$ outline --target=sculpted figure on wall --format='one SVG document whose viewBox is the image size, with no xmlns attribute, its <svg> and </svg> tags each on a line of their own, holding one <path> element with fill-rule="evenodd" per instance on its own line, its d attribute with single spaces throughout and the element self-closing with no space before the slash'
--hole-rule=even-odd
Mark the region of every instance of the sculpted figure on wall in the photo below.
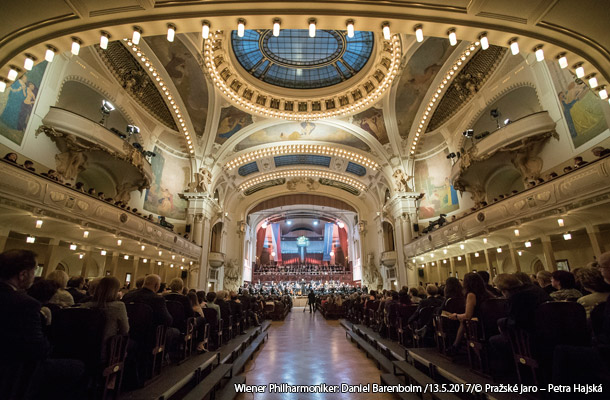
<svg viewBox="0 0 610 400">
<path fill-rule="evenodd" d="M 241 281 L 241 271 L 237 260 L 233 259 L 225 263 L 224 270 L 224 277 L 223 286 L 224 290 L 233 291 L 238 291 Z"/>
<path fill-rule="evenodd" d="M 87 160 L 87 156 L 83 152 L 70 150 L 59 154 L 55 155 L 56 165 L 56 169 L 58 173 L 62 176 L 65 181 L 72 181 L 76 178 L 79 173 L 85 169 L 85 164 Z"/>
<path fill-rule="evenodd" d="M 194 186 L 194 191 L 199 192 L 209 192 L 211 188 L 212 178 L 211 174 L 209 170 L 205 168 L 200 168 L 198 172 L 195 173 L 195 178 L 196 180 Z"/>
<path fill-rule="evenodd" d="M 393 176 L 395 183 L 396 190 L 400 192 L 411 192 L 412 190 L 409 186 L 407 181 L 413 177 L 405 175 L 402 169 L 399 169 L 394 172 Z"/>
<path fill-rule="evenodd" d="M 363 271 L 363 285 L 366 286 L 371 290 L 379 290 L 383 288 L 383 279 L 377 267 L 374 262 L 374 256 L 371 252 L 367 257 L 367 262 L 364 266 Z"/>
</svg>

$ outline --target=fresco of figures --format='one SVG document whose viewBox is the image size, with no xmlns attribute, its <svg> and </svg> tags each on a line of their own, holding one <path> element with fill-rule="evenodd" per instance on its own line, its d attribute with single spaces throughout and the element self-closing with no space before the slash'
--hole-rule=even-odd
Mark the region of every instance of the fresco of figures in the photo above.
<svg viewBox="0 0 610 400">
<path fill-rule="evenodd" d="M 217 130 L 215 142 L 219 144 L 222 144 L 240 130 L 253 123 L 252 116 L 249 114 L 233 106 L 222 108 L 219 120 L 219 124 Z"/>
<path fill-rule="evenodd" d="M 414 169 L 416 186 L 416 192 L 425 194 L 420 203 L 420 218 L 425 219 L 437 217 L 442 213 L 447 214 L 459 209 L 459 203 L 458 194 L 451 184 L 449 178 L 451 171 L 451 165 L 449 161 L 446 157 L 446 151 L 442 151 L 431 157 L 420 161 L 416 161 Z"/>
<path fill-rule="evenodd" d="M 155 146 L 154 152 L 156 156 L 152 158 L 151 164 L 154 178 L 150 188 L 146 192 L 144 205 L 144 209 L 150 212 L 171 218 L 184 220 L 186 217 L 186 213 L 187 201 L 178 196 L 184 189 L 186 184 L 189 169 L 187 161 L 175 157 Z"/>
</svg>

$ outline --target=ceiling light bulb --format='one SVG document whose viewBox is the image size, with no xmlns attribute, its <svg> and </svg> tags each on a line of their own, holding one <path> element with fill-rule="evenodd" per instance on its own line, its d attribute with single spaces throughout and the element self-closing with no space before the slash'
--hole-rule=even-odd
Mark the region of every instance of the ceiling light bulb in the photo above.
<svg viewBox="0 0 610 400">
<path fill-rule="evenodd" d="M 168 26 L 167 35 L 167 39 L 169 42 L 173 42 L 175 38 L 175 35 L 176 29 L 175 25 L 169 24 Z"/>
<path fill-rule="evenodd" d="M 203 22 L 202 27 L 202 35 L 203 39 L 207 39 L 209 38 L 210 28 L 210 24 L 206 22 Z"/>
<path fill-rule="evenodd" d="M 599 92 L 599 95 L 600 99 L 604 100 L 608 98 L 608 93 L 604 86 Z"/>
<path fill-rule="evenodd" d="M 37 220 L 36 223 L 36 228 L 41 228 L 43 224 L 43 220 Z"/>
<path fill-rule="evenodd" d="M 475 257 L 479 257 L 479 253 L 477 252 L 475 252 L 474 255 Z"/>
<path fill-rule="evenodd" d="M 146 247 L 147 246 L 143 245 L 141 247 L 141 251 L 144 251 Z"/>
<path fill-rule="evenodd" d="M 447 249 L 444 249 L 443 252 L 443 254 L 447 254 Z"/>
<path fill-rule="evenodd" d="M 275 19 L 273 23 L 273 36 L 278 37 L 280 33 L 281 25 L 280 20 Z"/>
<path fill-rule="evenodd" d="M 563 227 L 564 225 L 564 220 L 562 218 L 558 218 L 560 219 L 557 219 L 557 222 L 560 227 Z"/>
<path fill-rule="evenodd" d="M 120 239 L 117 240 L 117 245 L 120 246 L 122 245 L 122 240 Z"/>
<path fill-rule="evenodd" d="M 524 244 L 526 248 L 530 248 L 532 245 L 531 241 L 526 241 Z"/>
<path fill-rule="evenodd" d="M 502 248 L 498 247 L 497 250 L 498 253 L 502 253 Z"/>
<path fill-rule="evenodd" d="M 100 43 L 99 45 L 101 49 L 106 50 L 109 42 L 109 34 L 105 32 L 102 31 L 101 34 L 100 39 Z"/>
<path fill-rule="evenodd" d="M 484 33 L 480 35 L 479 39 L 482 50 L 487 50 L 489 47 L 489 43 L 488 38 L 486 33 Z"/>
<path fill-rule="evenodd" d="M 584 68 L 581 63 L 579 66 L 575 68 L 575 73 L 577 77 L 578 78 L 582 78 L 586 75 L 585 74 Z"/>
<path fill-rule="evenodd" d="M 569 233 L 567 233 L 563 235 L 564 240 L 571 240 L 572 238 L 571 234 Z"/>
<path fill-rule="evenodd" d="M 522 253 L 524 253 L 520 250 L 517 252 L 519 256 L 522 256 Z"/>
<path fill-rule="evenodd" d="M 125 255 L 124 258 L 125 260 L 129 260 L 129 255 Z"/>
<path fill-rule="evenodd" d="M 35 243 L 35 237 L 31 236 L 29 236 L 26 238 L 26 242 L 29 243 Z"/>
<path fill-rule="evenodd" d="M 422 42 L 424 38 L 422 26 L 421 25 L 417 25 L 415 28 L 415 34 L 417 42 Z"/>
<path fill-rule="evenodd" d="M 487 238 L 483 238 L 483 243 L 487 244 L 488 240 Z"/>
<path fill-rule="evenodd" d="M 52 62 L 54 58 L 55 53 L 55 49 L 51 47 L 48 47 L 45 53 L 45 60 L 48 62 Z"/>
<path fill-rule="evenodd" d="M 452 29 L 448 31 L 448 35 L 449 41 L 451 46 L 455 46 L 457 43 L 457 38 L 455 29 Z"/>
<path fill-rule="evenodd" d="M 84 255 L 83 254 L 79 254 L 79 259 L 83 259 L 84 257 Z"/>
<path fill-rule="evenodd" d="M 515 236 L 517 236 L 517 238 L 520 234 L 520 233 L 519 229 L 515 229 L 514 232 Z"/>
<path fill-rule="evenodd" d="M 563 54 L 558 57 L 558 62 L 560 66 L 561 69 L 564 69 L 568 67 L 568 64 L 567 57 Z"/>
<path fill-rule="evenodd" d="M 76 56 L 79 54 L 80 48 L 80 42 L 77 38 L 73 38 L 72 41 L 71 49 L 71 53 Z"/>
<path fill-rule="evenodd" d="M 352 38 L 353 38 L 354 34 L 354 21 L 352 20 L 348 20 L 346 23 L 347 37 Z"/>
<path fill-rule="evenodd" d="M 105 256 L 107 254 L 106 250 L 102 250 L 101 253 L 102 256 Z"/>
<path fill-rule="evenodd" d="M 457 258 L 458 261 L 461 261 L 462 259 L 461 255 L 460 257 L 459 255 Z"/>
<path fill-rule="evenodd" d="M 314 37 L 316 36 L 316 20 L 314 19 L 310 19 L 309 22 L 309 37 L 313 38 Z"/>
<path fill-rule="evenodd" d="M 88 238 L 89 234 L 89 231 L 85 231 L 84 230 L 83 235 L 84 238 Z"/>
<path fill-rule="evenodd" d="M 15 81 L 18 75 L 18 72 L 16 68 L 12 67 L 11 67 L 9 71 L 8 76 L 7 76 L 10 81 Z"/>
<path fill-rule="evenodd" d="M 134 45 L 138 45 L 140 41 L 141 35 L 141 31 L 139 28 L 135 27 L 134 28 L 132 36 L 132 42 Z"/>
<path fill-rule="evenodd" d="M 541 48 L 543 47 L 538 47 L 535 51 L 536 60 L 539 62 L 543 61 L 544 59 L 544 50 Z"/>
<path fill-rule="evenodd" d="M 460 244 L 460 246 L 459 246 L 461 250 L 464 250 L 465 247 L 464 244 Z"/>
<path fill-rule="evenodd" d="M 33 68 L 34 64 L 34 60 L 32 56 L 27 54 L 24 63 L 24 69 L 28 71 L 29 71 Z"/>
<path fill-rule="evenodd" d="M 143 263 L 147 263 L 148 260 L 145 258 L 141 261 L 143 261 Z"/>
<path fill-rule="evenodd" d="M 387 22 L 383 24 L 382 29 L 383 36 L 385 40 L 389 40 L 391 39 L 391 35 L 389 23 L 388 24 Z"/>
<path fill-rule="evenodd" d="M 510 42 L 510 46 L 511 52 L 514 56 L 515 55 L 519 54 L 519 46 L 517 40 L 513 40 Z"/>
<path fill-rule="evenodd" d="M 77 249 L 77 245 L 73 244 L 72 244 L 69 246 L 70 250 L 74 250 L 73 251 Z"/>
<path fill-rule="evenodd" d="M 590 75 L 588 79 L 589 84 L 590 88 L 594 88 L 598 86 L 598 82 L 596 77 L 594 75 Z"/>
<path fill-rule="evenodd" d="M 243 37 L 245 32 L 245 20 L 241 19 L 239 20 L 238 21 L 238 30 L 237 28 L 238 37 Z"/>
</svg>

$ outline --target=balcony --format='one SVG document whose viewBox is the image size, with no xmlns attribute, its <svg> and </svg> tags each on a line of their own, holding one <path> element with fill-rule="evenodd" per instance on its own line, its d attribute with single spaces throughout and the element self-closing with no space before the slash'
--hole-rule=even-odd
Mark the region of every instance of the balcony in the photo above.
<svg viewBox="0 0 610 400">
<path fill-rule="evenodd" d="M 381 262 L 384 266 L 388 267 L 392 267 L 396 264 L 397 258 L 396 251 L 386 251 L 382 253 L 381 258 Z"/>
<path fill-rule="evenodd" d="M 40 234 L 29 229 L 31 216 L 36 215 L 43 216 L 57 224 L 53 233 L 61 235 L 60 239 L 77 243 L 108 248 L 116 247 L 117 237 L 133 240 L 139 251 L 140 244 L 149 244 L 148 251 L 152 254 L 154 248 L 166 249 L 193 259 L 198 259 L 201 254 L 201 247 L 162 227 L 140 216 L 39 175 L 7 162 L 0 162 L 0 205 L 5 211 L 0 214 L 0 221 L 6 228 L 19 230 L 23 233 Z M 106 233 L 98 241 L 83 239 L 81 227 Z"/>
<path fill-rule="evenodd" d="M 219 268 L 223 266 L 225 261 L 225 255 L 224 253 L 216 252 L 210 252 L 208 255 L 208 259 L 209 265 L 213 268 Z"/>
<path fill-rule="evenodd" d="M 596 219 L 601 223 L 600 215 L 607 215 L 608 204 L 610 200 L 610 156 L 606 156 L 551 180 L 482 208 L 439 228 L 404 245 L 405 253 L 411 256 L 420 254 L 471 238 L 499 232 L 503 242 L 509 242 L 512 237 L 512 228 L 528 226 L 530 231 L 546 232 L 541 221 L 567 212 L 582 215 L 579 219 L 586 217 Z"/>
</svg>

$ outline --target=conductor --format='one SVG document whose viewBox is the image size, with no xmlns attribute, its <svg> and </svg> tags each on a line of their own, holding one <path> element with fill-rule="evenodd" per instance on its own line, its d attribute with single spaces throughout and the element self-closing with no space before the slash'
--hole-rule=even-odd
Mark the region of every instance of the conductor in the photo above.
<svg viewBox="0 0 610 400">
<path fill-rule="evenodd" d="M 312 309 L 314 313 L 315 312 L 316 302 L 316 296 L 313 290 L 310 290 L 310 292 L 308 295 L 308 301 L 310 313 L 312 313 Z"/>
</svg>

